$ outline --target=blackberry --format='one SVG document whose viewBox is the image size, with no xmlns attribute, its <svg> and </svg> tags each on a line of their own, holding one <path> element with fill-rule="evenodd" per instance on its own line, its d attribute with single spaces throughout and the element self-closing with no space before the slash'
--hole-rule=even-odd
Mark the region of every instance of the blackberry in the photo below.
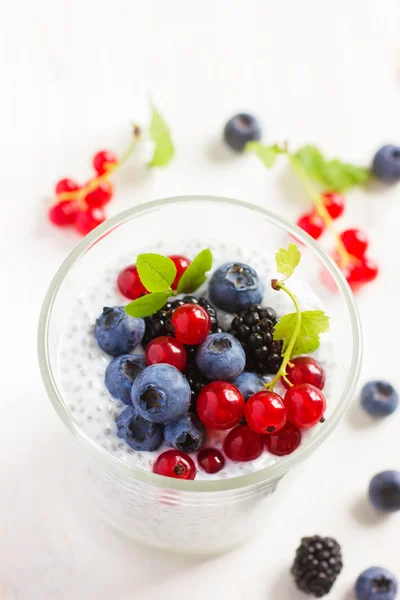
<svg viewBox="0 0 400 600">
<path fill-rule="evenodd" d="M 145 333 L 142 342 L 144 349 L 154 338 L 171 334 L 170 323 L 170 319 L 174 310 L 178 307 L 187 304 L 198 304 L 208 311 L 211 321 L 211 332 L 215 333 L 221 331 L 222 331 L 219 327 L 215 309 L 205 298 L 203 298 L 192 296 L 184 296 L 183 298 L 175 300 L 171 302 L 167 302 L 161 309 L 150 316 L 145 318 Z"/>
<path fill-rule="evenodd" d="M 196 361 L 196 347 L 191 347 L 188 351 L 187 357 L 188 359 L 187 365 L 184 374 L 190 386 L 191 392 L 191 405 L 189 411 L 193 413 L 197 414 L 196 402 L 198 395 L 203 387 L 210 381 L 202 375 L 197 366 Z"/>
<path fill-rule="evenodd" d="M 299 589 L 308 594 L 311 594 L 319 598 L 329 593 L 333 585 L 343 566 L 341 550 L 340 545 L 332 538 L 323 538 L 319 536 L 301 538 L 301 543 L 296 552 L 296 556 L 292 568 L 291 572 Z"/>
<path fill-rule="evenodd" d="M 233 320 L 231 326 L 231 333 L 239 340 L 246 354 L 246 370 L 255 372 L 261 375 L 277 373 L 282 363 L 282 341 L 273 341 L 274 328 L 277 322 L 276 313 L 272 308 L 264 308 L 257 304 L 253 304 L 241 310 Z"/>
</svg>

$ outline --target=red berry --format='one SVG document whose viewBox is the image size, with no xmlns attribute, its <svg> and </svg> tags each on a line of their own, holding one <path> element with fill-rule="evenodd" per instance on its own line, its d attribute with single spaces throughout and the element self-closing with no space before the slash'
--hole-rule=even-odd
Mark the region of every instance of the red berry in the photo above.
<svg viewBox="0 0 400 600">
<path fill-rule="evenodd" d="M 332 191 L 329 191 L 322 194 L 322 199 L 325 207 L 327 211 L 332 219 L 337 219 L 343 214 L 345 206 L 345 201 L 344 197 L 340 194 Z"/>
<path fill-rule="evenodd" d="M 171 286 L 173 290 L 176 290 L 179 282 L 183 274 L 190 264 L 192 262 L 184 256 L 174 255 L 168 256 L 173 262 L 176 268 L 176 275 L 174 280 Z"/>
<path fill-rule="evenodd" d="M 136 265 L 130 265 L 121 271 L 118 276 L 117 283 L 120 293 L 129 299 L 134 300 L 148 293 L 141 282 Z"/>
<path fill-rule="evenodd" d="M 232 460 L 242 462 L 253 460 L 259 457 L 263 453 L 264 440 L 262 435 L 252 430 L 246 425 L 239 425 L 230 431 L 226 437 L 223 445 L 226 456 Z"/>
<path fill-rule="evenodd" d="M 362 276 L 365 282 L 369 283 L 376 279 L 379 273 L 379 268 L 377 264 L 371 259 L 366 258 L 362 261 L 361 268 Z"/>
<path fill-rule="evenodd" d="M 277 393 L 266 391 L 260 391 L 250 397 L 245 405 L 244 413 L 247 423 L 251 429 L 260 434 L 269 434 L 278 431 L 283 428 L 286 423 L 286 410 L 282 399 Z"/>
<path fill-rule="evenodd" d="M 306 356 L 300 356 L 292 359 L 287 367 L 287 379 L 294 385 L 305 383 L 309 383 L 322 390 L 325 382 L 325 374 L 321 365 L 313 358 Z M 281 381 L 286 388 L 290 388 L 283 378 Z"/>
<path fill-rule="evenodd" d="M 238 424 L 243 415 L 244 405 L 244 399 L 240 391 L 231 383 L 224 381 L 214 381 L 203 387 L 198 396 L 196 405 L 197 411 L 199 417 L 206 427 L 219 430 L 226 430 Z"/>
<path fill-rule="evenodd" d="M 365 234 L 361 230 L 357 229 L 348 229 L 341 234 L 341 238 L 345 247 L 349 254 L 358 258 L 362 258 L 367 250 L 368 244 L 368 240 Z"/>
<path fill-rule="evenodd" d="M 154 473 L 168 477 L 187 480 L 193 480 L 196 475 L 196 468 L 194 463 L 190 456 L 178 450 L 173 449 L 165 452 L 158 456 L 153 465 L 153 471 Z"/>
<path fill-rule="evenodd" d="M 109 171 L 112 167 L 118 163 L 118 157 L 112 152 L 107 150 L 103 150 L 95 154 L 93 158 L 93 166 L 98 175 L 101 175 Z"/>
<path fill-rule="evenodd" d="M 51 222 L 57 226 L 61 227 L 66 226 L 73 224 L 76 220 L 78 212 L 77 204 L 75 200 L 66 200 L 55 204 L 50 208 L 49 213 L 49 218 Z"/>
<path fill-rule="evenodd" d="M 61 179 L 56 185 L 55 189 L 56 195 L 61 195 L 59 194 L 71 192 L 78 190 L 80 187 L 76 182 L 71 179 L 67 178 L 63 179 Z"/>
<path fill-rule="evenodd" d="M 301 441 L 301 432 L 295 427 L 291 423 L 287 423 L 283 429 L 276 433 L 274 433 L 265 437 L 265 442 L 267 450 L 272 454 L 278 456 L 284 456 L 293 453 L 299 445 Z"/>
<path fill-rule="evenodd" d="M 367 258 L 363 258 L 359 263 L 350 263 L 342 269 L 343 273 L 354 293 L 364 284 L 372 282 L 377 276 L 379 272 L 379 269 L 375 262 Z"/>
<path fill-rule="evenodd" d="M 171 321 L 172 329 L 176 338 L 184 344 L 191 345 L 196 345 L 202 343 L 210 333 L 211 329 L 211 320 L 207 311 L 202 306 L 191 304 L 186 304 L 177 308 L 172 315 Z"/>
<path fill-rule="evenodd" d="M 198 454 L 197 459 L 200 467 L 209 474 L 214 474 L 222 470 L 225 464 L 225 460 L 223 454 L 219 450 L 212 448 L 203 448 Z"/>
<path fill-rule="evenodd" d="M 287 419 L 293 425 L 299 428 L 310 428 L 317 424 L 323 417 L 326 407 L 326 401 L 322 392 L 314 386 L 305 382 L 304 384 L 295 385 L 286 392 L 284 402 L 287 412 Z"/>
<path fill-rule="evenodd" d="M 84 211 L 78 213 L 75 223 L 75 227 L 78 232 L 83 235 L 87 234 L 95 228 L 106 220 L 106 218 L 103 210 L 97 208 L 93 209 L 89 208 L 88 210 Z"/>
<path fill-rule="evenodd" d="M 86 194 L 85 199 L 87 205 L 92 208 L 100 208 L 107 204 L 111 199 L 113 192 L 113 187 L 110 181 L 103 181 L 94 189 Z"/>
<path fill-rule="evenodd" d="M 322 234 L 325 229 L 325 224 L 322 218 L 318 214 L 314 212 L 315 213 L 308 213 L 301 216 L 297 222 L 297 226 L 304 230 L 308 234 L 315 239 L 318 239 Z"/>
<path fill-rule="evenodd" d="M 187 354 L 184 345 L 175 338 L 167 336 L 162 336 L 153 339 L 148 345 L 145 353 L 148 366 L 149 365 L 160 363 L 163 363 L 171 365 L 182 371 L 185 369 L 187 361 Z"/>
</svg>

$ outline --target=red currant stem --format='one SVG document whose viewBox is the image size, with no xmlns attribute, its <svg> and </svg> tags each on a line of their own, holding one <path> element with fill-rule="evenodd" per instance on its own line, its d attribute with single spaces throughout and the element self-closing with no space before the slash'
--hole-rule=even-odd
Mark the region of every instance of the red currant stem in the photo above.
<svg viewBox="0 0 400 600">
<path fill-rule="evenodd" d="M 279 370 L 274 377 L 272 381 L 263 387 L 268 389 L 271 392 L 282 376 L 287 382 L 286 375 L 286 368 L 289 362 L 297 339 L 300 332 L 302 316 L 298 300 L 296 296 L 289 290 L 283 282 L 276 282 L 274 285 L 274 289 L 282 290 L 289 296 L 295 305 L 296 313 L 296 320 L 292 336 L 283 354 L 283 359 Z"/>
</svg>

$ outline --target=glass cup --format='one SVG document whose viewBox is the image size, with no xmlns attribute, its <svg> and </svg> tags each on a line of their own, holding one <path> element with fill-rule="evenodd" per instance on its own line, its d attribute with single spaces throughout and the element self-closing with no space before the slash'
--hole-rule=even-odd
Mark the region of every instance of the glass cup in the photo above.
<svg viewBox="0 0 400 600">
<path fill-rule="evenodd" d="M 92 498 L 91 506 L 97 509 L 101 516 L 122 533 L 146 545 L 171 551 L 207 555 L 223 552 L 243 542 L 257 531 L 279 492 L 273 493 L 281 479 L 317 449 L 336 427 L 348 407 L 359 376 L 361 357 L 361 336 L 359 320 L 352 293 L 338 268 L 316 242 L 295 226 L 266 210 L 244 202 L 215 197 L 189 196 L 154 201 L 128 210 L 102 224 L 80 242 L 58 270 L 46 295 L 41 313 L 38 336 L 39 362 L 44 383 L 54 407 L 68 430 L 80 456 L 79 464 L 83 465 L 85 486 Z M 90 280 L 96 281 L 107 266 L 125 253 L 134 259 L 140 252 L 152 250 L 167 254 L 183 254 L 190 248 L 200 249 L 208 247 L 226 252 L 232 247 L 232 261 L 241 257 L 268 257 L 271 263 L 277 249 L 294 239 L 301 248 L 302 259 L 292 279 L 294 284 L 304 282 L 318 295 L 331 319 L 331 339 L 335 357 L 335 384 L 328 398 L 328 409 L 325 424 L 317 426 L 294 453 L 265 468 L 242 475 L 224 479 L 182 481 L 163 477 L 133 466 L 108 452 L 87 435 L 69 409 L 59 381 L 60 341 L 66 319 L 80 294 L 84 293 Z"/>
</svg>

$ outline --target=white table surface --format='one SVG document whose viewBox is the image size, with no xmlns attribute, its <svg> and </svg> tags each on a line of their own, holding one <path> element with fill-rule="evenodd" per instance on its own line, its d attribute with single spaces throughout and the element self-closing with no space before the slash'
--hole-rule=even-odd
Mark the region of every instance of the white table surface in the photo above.
<svg viewBox="0 0 400 600">
<path fill-rule="evenodd" d="M 77 481 L 69 471 L 70 453 L 67 437 L 46 396 L 38 370 L 36 356 L 36 325 L 41 302 L 52 275 L 77 241 L 75 235 L 54 230 L 45 219 L 45 203 L 57 178 L 68 175 L 86 181 L 92 152 L 105 147 L 120 151 L 128 140 L 128 121 L 145 119 L 147 92 L 151 93 L 171 125 L 177 149 L 176 160 L 169 168 L 148 174 L 128 166 L 117 176 L 117 191 L 109 213 L 156 198 L 188 193 L 222 195 L 251 201 L 293 218 L 301 212 L 299 185 L 283 170 L 266 171 L 254 157 L 232 157 L 219 143 L 221 128 L 228 117 L 241 109 L 256 113 L 263 121 L 266 141 L 288 140 L 294 146 L 313 141 L 329 154 L 366 164 L 378 146 L 391 141 L 400 143 L 400 3 L 396 0 L 329 1 L 259 0 L 203 0 L 95 1 L 83 0 L 2 1 L 0 20 L 2 90 L 0 104 L 2 228 L 1 242 L 2 280 L 0 439 L 0 600 L 172 599 L 295 600 L 302 597 L 292 585 L 287 571 L 300 537 L 316 533 L 336 536 L 343 546 L 346 566 L 329 598 L 350 600 L 352 584 L 360 571 L 376 562 L 394 570 L 400 578 L 399 541 L 399 515 L 380 519 L 365 502 L 365 490 L 371 475 L 380 470 L 399 467 L 399 414 L 378 425 L 371 425 L 355 403 L 337 431 L 307 464 L 288 497 L 284 497 L 269 530 L 245 547 L 212 561 L 190 562 L 145 551 L 116 536 L 76 501 Z M 381 263 L 382 274 L 377 282 L 357 297 L 366 339 L 362 380 L 384 376 L 400 386 L 398 349 L 399 319 L 399 251 L 400 187 L 384 192 L 354 192 L 349 199 L 345 223 L 359 225 L 369 231 L 372 255 Z"/>
</svg>

